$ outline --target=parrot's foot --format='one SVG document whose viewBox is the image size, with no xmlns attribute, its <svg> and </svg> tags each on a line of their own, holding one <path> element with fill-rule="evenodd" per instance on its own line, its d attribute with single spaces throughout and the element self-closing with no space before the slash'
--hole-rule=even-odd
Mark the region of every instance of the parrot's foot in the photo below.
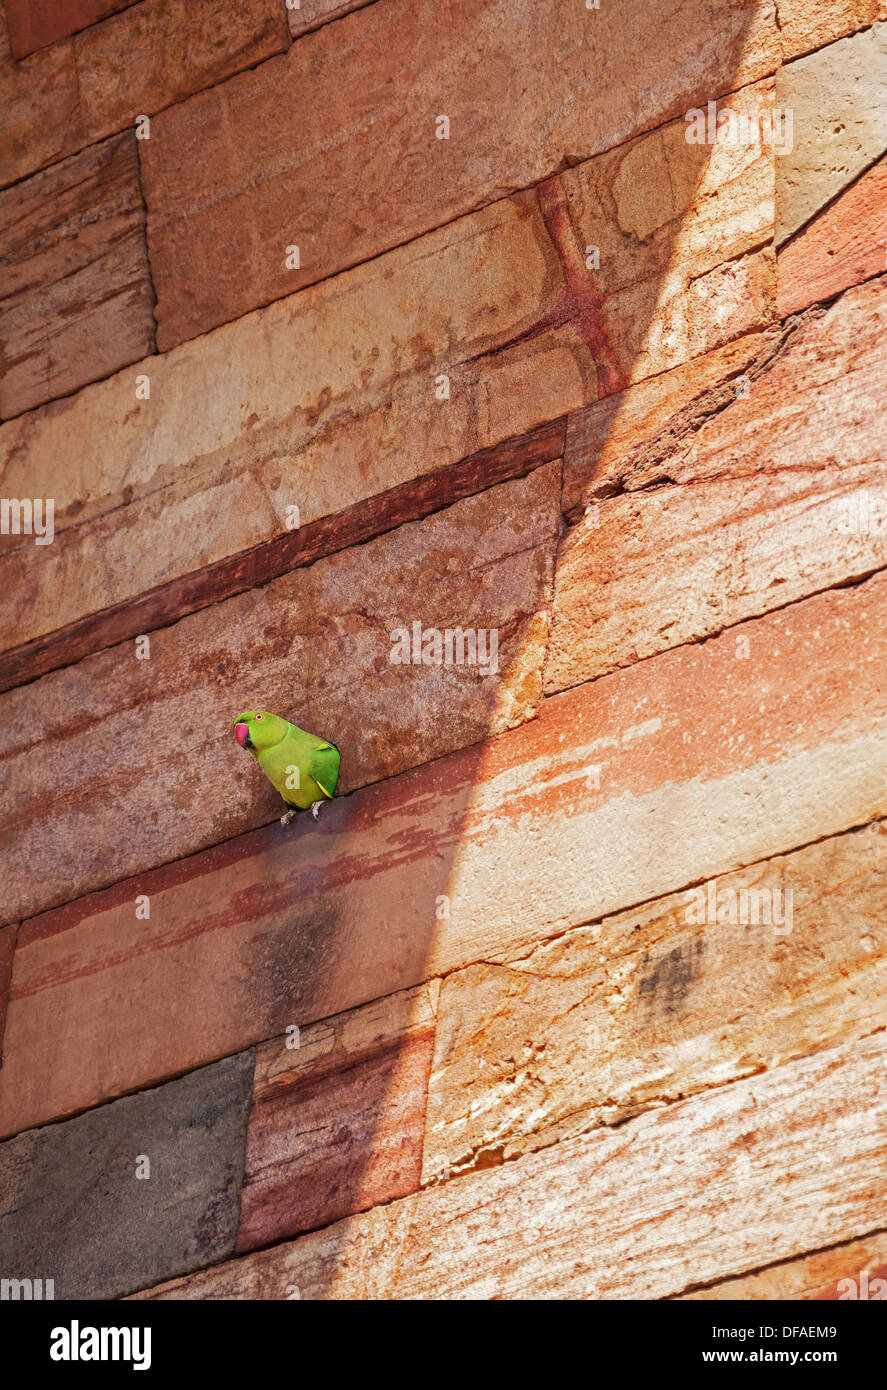
<svg viewBox="0 0 887 1390">
<path fill-rule="evenodd" d="M 298 812 L 294 809 L 290 808 L 287 812 L 280 820 L 281 825 L 285 827 L 289 826 L 296 819 Z"/>
<path fill-rule="evenodd" d="M 324 804 L 320 799 L 311 804 L 311 811 L 312 817 L 316 820 L 319 818 L 320 808 Z"/>
</svg>

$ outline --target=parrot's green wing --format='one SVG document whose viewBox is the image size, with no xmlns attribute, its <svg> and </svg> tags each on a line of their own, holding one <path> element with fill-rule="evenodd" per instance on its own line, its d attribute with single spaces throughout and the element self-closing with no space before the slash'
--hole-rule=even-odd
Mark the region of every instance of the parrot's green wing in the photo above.
<svg viewBox="0 0 887 1390">
<path fill-rule="evenodd" d="M 308 762 L 308 770 L 310 775 L 328 798 L 333 799 L 338 779 L 341 756 L 338 749 L 329 743 L 321 743 L 311 750 Z"/>
</svg>

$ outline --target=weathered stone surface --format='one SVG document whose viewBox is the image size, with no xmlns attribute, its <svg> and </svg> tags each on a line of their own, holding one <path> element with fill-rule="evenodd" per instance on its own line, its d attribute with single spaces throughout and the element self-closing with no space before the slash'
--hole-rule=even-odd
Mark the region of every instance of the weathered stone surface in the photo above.
<svg viewBox="0 0 887 1390">
<path fill-rule="evenodd" d="M 583 306 L 573 326 L 574 335 L 587 343 L 595 368 L 597 391 L 584 393 L 587 402 L 718 347 L 775 317 L 770 254 L 751 255 L 772 240 L 774 185 L 772 149 L 766 144 L 700 146 L 687 143 L 687 123 L 681 120 L 563 174 L 558 184 L 543 184 L 538 193 L 549 233 L 559 249 L 565 278 Z M 724 101 L 720 107 L 755 122 L 770 118 L 774 98 L 773 81 L 765 81 Z M 586 248 L 598 248 L 601 266 L 595 273 L 586 267 Z"/>
<path fill-rule="evenodd" d="M 14 57 L 20 59 L 75 33 L 133 4 L 136 0 L 3 0 L 11 50 Z"/>
<path fill-rule="evenodd" d="M 563 418 L 453 464 L 419 476 L 368 499 L 195 572 L 148 591 L 135 598 L 0 655 L 0 693 L 92 654 L 173 622 L 212 603 L 262 585 L 328 555 L 365 543 L 399 526 L 424 517 L 503 482 L 526 476 L 541 464 L 562 458 L 565 422 Z"/>
<path fill-rule="evenodd" d="M 837 584 L 858 578 L 887 564 L 887 460 L 876 402 L 887 385 L 887 282 L 883 279 L 850 291 L 828 310 L 791 327 L 746 368 L 743 387 L 734 377 L 698 396 L 666 423 L 656 418 L 653 437 L 635 425 L 638 404 L 632 402 L 618 448 L 600 447 L 598 426 L 567 428 L 566 495 L 574 508 L 585 499 L 591 509 L 560 543 L 552 626 L 545 671 L 545 691 L 561 689 Z M 665 395 L 669 408 L 680 404 L 680 393 Z"/>
<path fill-rule="evenodd" d="M 887 1155 L 887 1040 L 883 1034 L 779 1067 L 774 1071 L 646 1114 L 611 1132 L 580 1136 L 518 1160 L 351 1218 L 322 1231 L 148 1292 L 147 1298 L 286 1298 L 294 1285 L 303 1299 L 330 1298 L 657 1298 L 823 1245 L 857 1238 L 883 1218 L 883 1189 L 879 1180 Z"/>
<path fill-rule="evenodd" d="M 724 402 L 729 398 L 724 383 L 731 383 L 729 390 L 735 395 L 739 377 L 777 350 L 785 334 L 781 326 L 776 324 L 759 333 L 746 334 L 733 342 L 571 413 L 567 420 L 563 497 L 564 514 L 576 521 L 587 505 L 619 492 L 628 473 L 628 459 L 656 447 L 665 452 L 674 444 L 675 430 L 686 421 L 706 415 L 705 404 L 714 388 L 719 388 Z"/>
<path fill-rule="evenodd" d="M 297 8 L 287 9 L 287 16 L 290 32 L 294 39 L 333 20 L 339 19 L 357 9 L 361 8 L 372 0 L 302 0 Z"/>
<path fill-rule="evenodd" d="M 600 1125 L 619 1123 L 639 1112 L 878 1030 L 887 1010 L 887 823 L 880 823 L 714 879 L 699 892 L 691 889 L 515 953 L 507 952 L 448 975 L 442 984 L 428 1103 L 423 1182 L 495 1163 Z"/>
<path fill-rule="evenodd" d="M 152 1091 L 145 1091 L 57 1125 L 22 1134 L 0 1146 L 0 1267 L 5 1278 L 54 1278 L 56 1298 L 108 1299 L 227 1256 L 234 1246 L 254 1057 L 251 1051 L 223 1060 Z"/>
<path fill-rule="evenodd" d="M 850 1269 L 845 1266 L 844 1273 L 830 1283 L 821 1286 L 810 1295 L 813 1299 L 825 1301 L 884 1301 L 887 1297 L 887 1261 L 881 1251 L 881 1264 L 873 1266 L 869 1264 Z M 853 1249 L 852 1254 L 858 1260 L 863 1252 Z"/>
<path fill-rule="evenodd" d="M 887 566 L 887 460 L 836 470 L 832 467 L 735 479 L 715 479 L 631 494 L 603 503 L 566 538 L 559 554 L 552 628 L 545 673 L 545 692 L 552 693 L 725 628 L 837 584 L 852 581 Z M 880 519 L 875 522 L 855 521 L 863 506 Z"/>
<path fill-rule="evenodd" d="M 802 318 L 747 338 L 667 378 L 627 391 L 620 400 L 574 414 L 568 422 L 565 456 L 565 507 L 572 517 L 589 504 L 628 490 L 635 491 L 668 482 L 693 482 L 720 475 L 752 476 L 763 466 L 770 472 L 807 462 L 811 448 L 815 464 L 835 463 L 832 435 L 840 439 L 840 463 L 858 464 L 879 459 L 879 435 L 871 411 L 872 391 L 866 375 L 882 373 L 882 349 L 878 339 L 887 309 L 887 281 L 883 279 L 852 289 L 828 309 L 812 310 Z M 866 371 L 856 376 L 847 357 L 849 340 L 866 359 Z M 596 413 L 606 407 L 618 417 L 612 427 Z M 807 394 L 800 405 L 791 398 L 799 383 Z M 746 445 L 735 438 L 741 417 Z M 660 466 L 667 456 L 668 470 Z"/>
<path fill-rule="evenodd" d="M 820 1251 L 746 1275 L 720 1282 L 710 1287 L 682 1295 L 681 1299 L 689 1301 L 749 1300 L 760 1301 L 826 1299 L 839 1299 L 850 1296 L 850 1289 L 845 1283 L 839 1287 L 839 1281 L 852 1280 L 856 1286 L 857 1300 L 867 1287 L 871 1298 L 873 1279 L 887 1277 L 887 1233 L 881 1232 Z M 867 1285 L 860 1279 L 863 1269 L 868 1273 Z"/>
<path fill-rule="evenodd" d="M 0 186 L 4 186 L 70 154 L 88 142 L 72 138 L 71 114 L 77 107 L 76 75 L 71 54 L 73 40 L 69 39 L 44 50 L 21 63 L 14 61 L 3 13 L 0 9 L 0 110 L 3 114 L 3 139 L 0 143 Z M 36 111 L 40 111 L 40 120 L 34 120 Z M 104 131 L 97 138 L 114 132 Z"/>
<path fill-rule="evenodd" d="M 17 924 L 12 923 L 0 929 L 0 1063 L 2 1063 L 2 1051 L 9 991 L 17 933 Z"/>
<path fill-rule="evenodd" d="M 660 372 L 772 318 L 775 308 L 775 266 L 771 252 L 753 250 L 772 237 L 773 162 L 762 151 L 720 146 L 704 169 L 680 122 L 429 236 L 122 375 L 0 431 L 0 473 L 5 489 L 55 476 L 58 538 L 49 553 L 24 546 L 0 563 L 4 579 L 29 597 L 3 615 L 0 642 L 9 649 L 282 534 L 293 503 L 303 525 L 552 419 L 633 379 Z M 767 82 L 737 97 L 743 109 L 759 110 L 773 99 Z M 584 249 L 592 239 L 602 253 L 599 277 L 585 268 Z M 135 401 L 135 375 L 150 374 L 151 399 Z M 434 385 L 444 372 L 450 380 L 450 400 L 440 401 Z M 61 441 L 76 457 L 58 478 Z"/>
<path fill-rule="evenodd" d="M 778 309 L 781 318 L 804 309 L 814 302 L 828 299 L 846 288 L 883 272 L 887 267 L 887 161 L 881 160 L 808 225 L 799 235 L 782 248 L 778 258 Z"/>
<path fill-rule="evenodd" d="M 300 1030 L 297 1049 L 291 1049 L 286 1036 L 264 1043 L 257 1050 L 255 1083 L 249 1123 L 237 1252 L 264 1246 L 418 1190 L 420 1184 L 427 1086 L 433 1048 L 438 981 L 413 990 L 402 992 Z"/>
<path fill-rule="evenodd" d="M 776 0 L 783 54 L 786 61 L 830 44 L 836 40 L 872 24 L 878 19 L 887 18 L 887 8 L 883 0 Z"/>
<path fill-rule="evenodd" d="M 560 463 L 553 463 L 415 523 L 214 606 L 150 635 L 150 657 L 139 660 L 136 643 L 125 643 L 0 698 L 5 732 L 0 758 L 6 791 L 0 841 L 9 865 L 3 911 L 18 920 L 12 905 L 49 906 L 269 821 L 282 811 L 281 798 L 232 738 L 231 720 L 244 707 L 276 710 L 334 740 L 342 750 L 341 792 L 395 774 L 530 718 L 539 703 L 559 513 Z M 426 630 L 479 632 L 474 662 L 453 645 L 449 665 L 424 646 L 412 661 L 413 623 Z M 408 633 L 411 649 L 404 653 L 396 632 Z"/>
<path fill-rule="evenodd" d="M 133 124 L 139 115 L 153 115 L 163 108 L 284 50 L 289 41 L 282 0 L 241 0 L 234 6 L 223 0 L 141 0 L 103 21 L 37 52 L 18 64 L 12 58 L 5 26 L 0 22 L 0 94 L 4 139 L 0 148 L 0 186 L 7 185 Z"/>
<path fill-rule="evenodd" d="M 777 105 L 793 111 L 793 151 L 776 158 L 777 244 L 788 239 L 887 150 L 887 24 L 880 23 L 867 30 L 841 40 L 781 68 L 776 79 Z"/>
<path fill-rule="evenodd" d="M 691 0 L 679 13 L 653 9 L 643 0 L 627 0 L 617 14 L 574 7 L 551 12 L 528 0 L 480 0 L 468 10 L 447 4 L 417 9 L 411 0 L 386 0 L 300 39 L 288 54 L 163 114 L 143 157 L 152 264 L 158 295 L 158 344 L 162 350 L 411 239 L 488 202 L 533 184 L 683 113 L 699 99 L 740 88 L 776 70 L 780 46 L 772 6 L 733 0 Z M 513 100 L 529 81 L 546 93 L 544 121 L 533 103 Z M 451 121 L 450 139 L 435 138 L 440 114 Z M 287 247 L 299 247 L 299 268 L 287 269 Z M 634 169 L 624 197 L 635 198 L 640 170 Z M 645 53 L 645 80 L 637 82 L 637 53 Z M 330 124 L 336 130 L 335 153 L 330 150 Z"/>
<path fill-rule="evenodd" d="M 2 429 L 4 489 L 33 476 L 44 487 L 66 438 L 77 455 L 56 480 L 58 525 L 76 524 L 178 483 L 165 509 L 171 531 L 186 529 L 198 506 L 207 536 L 193 553 L 189 569 L 225 553 L 212 545 L 214 495 L 222 496 L 222 514 L 247 510 L 234 544 L 245 549 L 284 527 L 286 503 L 298 502 L 303 524 L 429 469 L 452 462 L 550 418 L 517 403 L 483 404 L 495 395 L 493 374 L 476 379 L 469 368 L 472 358 L 501 352 L 548 308 L 547 280 L 557 278 L 557 259 L 546 238 L 534 194 L 509 199 L 343 276 L 254 314 L 199 341 L 143 364 L 151 379 L 151 400 L 135 400 L 135 371 L 125 373 Z M 450 401 L 436 399 L 434 378 L 446 369 L 452 376 Z M 237 494 L 225 489 L 230 473 L 249 475 L 250 487 Z M 153 581 L 154 574 L 140 552 L 141 574 Z M 185 512 L 184 501 L 198 491 L 204 494 Z M 491 417 L 511 410 L 509 421 Z M 159 527 L 150 544 L 160 544 Z"/>
<path fill-rule="evenodd" d="M 482 0 L 417 13 L 404 0 L 248 0 L 235 14 L 181 0 L 60 0 L 52 21 L 71 29 L 15 65 L 0 60 L 11 205 L 89 160 L 98 141 L 125 142 L 159 175 L 154 200 L 171 344 L 0 427 L 0 494 L 56 496 L 58 537 L 47 549 L 0 537 L 0 1136 L 51 1141 L 87 1108 L 259 1046 L 259 1069 L 239 1164 L 220 1174 L 221 1208 L 198 1194 L 176 1230 L 120 1199 L 124 1254 L 100 1251 L 96 1232 L 117 1214 L 87 1206 L 85 1235 L 30 1191 L 12 1192 L 15 1236 L 55 1228 L 69 1269 L 122 1291 L 248 1254 L 184 1290 L 261 1296 L 671 1296 L 844 1250 L 882 1222 L 884 901 L 879 817 L 887 817 L 887 461 L 876 438 L 887 286 L 878 284 L 874 199 L 849 213 L 851 252 L 831 238 L 803 282 L 833 286 L 778 324 L 774 159 L 771 150 L 686 142 L 685 110 L 713 98 L 749 114 L 767 114 L 780 51 L 818 28 L 815 44 L 851 32 L 863 3 L 796 16 L 791 0 L 690 0 L 599 11 Z M 272 703 L 343 744 L 344 795 L 285 832 L 278 799 L 231 736 L 234 708 Z M 722 887 L 795 890 L 793 931 L 682 918 L 688 885 L 716 877 Z M 389 662 L 394 627 L 496 629 L 498 671 Z M 23 1150 L 14 1181 L 34 1175 L 60 1204 L 78 1205 L 73 1178 L 56 1182 L 53 1164 L 104 1190 L 96 1140 L 85 1163 Z M 51 257 L 94 248 L 82 214 L 37 265 L 45 285 Z M 436 1112 L 424 1116 L 442 982 L 449 1002 L 435 1077 Z M 827 311 L 808 307 L 848 289 L 839 272 L 871 281 Z M 131 104 L 152 115 L 152 141 L 134 145 Z M 128 1122 L 106 1147 L 115 1183 Z M 598 506 L 596 537 L 574 526 L 586 506 Z M 140 1220 L 153 1233 L 134 1279 Z M 448 141 L 433 138 L 442 110 L 453 124 Z"/>
<path fill-rule="evenodd" d="M 349 274 L 258 314 L 9 425 L 0 430 L 3 490 L 48 488 L 54 477 L 58 537 L 36 566 L 28 553 L 4 562 L 7 582 L 24 585 L 32 618 L 3 625 L 3 643 L 9 646 L 286 533 L 287 507 L 296 505 L 302 527 L 533 426 L 583 399 L 574 380 L 553 402 L 548 385 L 557 355 L 534 389 L 492 408 L 502 365 L 475 366 L 468 358 L 503 347 L 535 317 L 545 293 L 547 265 L 534 235 L 542 224 L 533 197 L 510 201 Z M 451 377 L 451 400 L 437 400 L 434 380 L 444 370 Z M 135 375 L 150 374 L 151 400 L 135 401 Z M 66 439 L 72 462 L 59 476 L 58 461 Z M 459 342 L 460 361 L 450 363 L 447 350 Z M 452 293 L 461 268 L 465 294 Z"/>
<path fill-rule="evenodd" d="M 166 1077 L 272 1036 L 521 947 L 887 814 L 887 694 L 883 679 L 887 633 L 887 578 L 813 597 L 700 644 L 681 648 L 544 702 L 536 718 L 495 739 L 334 802 L 315 824 L 288 832 L 276 824 L 30 921 L 21 926 L 0 1080 L 0 1133 L 6 1134 Z M 138 895 L 150 900 L 150 920 L 135 918 Z M 192 1006 L 182 1011 L 179 984 L 188 979 Z M 737 656 L 737 637 L 748 638 L 749 660 Z M 146 773 L 140 800 L 154 794 Z"/>
<path fill-rule="evenodd" d="M 153 293 L 147 259 L 135 135 L 128 132 L 88 149 L 0 193 L 0 418 L 13 416 L 110 373 L 151 351 L 153 343 Z"/>
</svg>

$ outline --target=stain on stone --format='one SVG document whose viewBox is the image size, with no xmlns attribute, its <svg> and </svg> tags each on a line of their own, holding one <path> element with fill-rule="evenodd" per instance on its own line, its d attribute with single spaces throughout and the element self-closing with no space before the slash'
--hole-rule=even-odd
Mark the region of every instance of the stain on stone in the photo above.
<svg viewBox="0 0 887 1390">
<path fill-rule="evenodd" d="M 676 946 L 655 961 L 651 960 L 649 952 L 645 952 L 641 967 L 641 977 L 638 987 L 638 998 L 652 1011 L 674 1014 L 684 1006 L 692 981 L 698 973 L 703 947 L 702 937 Z"/>
<path fill-rule="evenodd" d="M 310 1014 L 313 1001 L 324 996 L 342 950 L 340 938 L 343 926 L 339 910 L 319 900 L 313 903 L 309 900 L 283 912 L 281 925 L 250 942 L 243 972 L 243 1009 L 256 1018 L 256 1037 L 264 1037 L 283 1032 L 289 1024 L 299 1024 Z M 303 876 L 299 876 L 300 889 L 304 889 Z"/>
</svg>

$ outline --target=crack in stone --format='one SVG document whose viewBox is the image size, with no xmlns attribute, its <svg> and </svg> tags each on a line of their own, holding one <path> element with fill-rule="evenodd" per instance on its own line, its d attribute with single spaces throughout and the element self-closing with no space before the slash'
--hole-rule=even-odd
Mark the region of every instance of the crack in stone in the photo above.
<svg viewBox="0 0 887 1390">
<path fill-rule="evenodd" d="M 644 477 L 673 454 L 677 448 L 697 435 L 708 423 L 731 407 L 737 399 L 732 383 L 743 376 L 753 381 L 769 372 L 777 361 L 786 354 L 797 336 L 808 323 L 825 316 L 827 310 L 821 306 L 815 306 L 791 317 L 779 326 L 773 342 L 767 345 L 750 364 L 733 368 L 721 382 L 703 391 L 678 411 L 652 441 L 640 443 L 629 450 L 614 476 L 589 485 L 585 496 L 604 500 L 668 484 L 684 486 L 694 482 L 712 481 L 716 478 L 680 480 L 664 472 Z M 569 508 L 568 519 L 574 520 L 581 514 L 583 503 Z M 719 474 L 714 477 L 726 479 L 728 475 Z"/>
</svg>

